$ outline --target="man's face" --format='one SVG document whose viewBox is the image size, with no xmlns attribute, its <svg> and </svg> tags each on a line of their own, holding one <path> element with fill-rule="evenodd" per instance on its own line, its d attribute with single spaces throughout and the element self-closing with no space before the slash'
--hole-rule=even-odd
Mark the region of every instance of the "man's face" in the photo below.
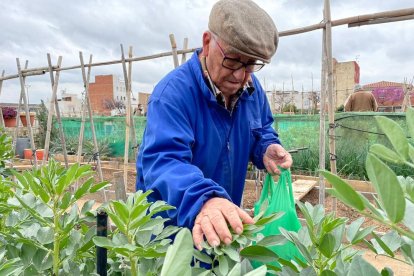
<svg viewBox="0 0 414 276">
<path fill-rule="evenodd" d="M 240 61 L 244 63 L 253 63 L 257 61 L 255 60 L 237 53 L 232 53 L 228 51 L 228 46 L 218 38 L 214 38 L 212 34 L 206 31 L 203 36 L 203 50 L 202 54 L 206 56 L 206 64 L 211 78 L 213 82 L 226 97 L 230 96 L 236 93 L 239 89 L 245 85 L 251 73 L 246 72 L 246 70 L 244 66 L 237 70 L 234 70 L 223 67 L 223 61 L 224 57 Z"/>
</svg>

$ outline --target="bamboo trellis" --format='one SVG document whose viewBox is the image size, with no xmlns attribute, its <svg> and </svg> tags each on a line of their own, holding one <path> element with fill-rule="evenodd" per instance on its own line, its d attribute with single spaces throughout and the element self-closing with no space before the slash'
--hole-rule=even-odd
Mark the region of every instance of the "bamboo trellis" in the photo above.
<svg viewBox="0 0 414 276">
<path fill-rule="evenodd" d="M 348 27 L 386 23 L 414 19 L 414 8 L 403 9 L 370 14 L 361 15 L 335 20 L 331 20 L 330 7 L 330 0 L 324 0 L 324 20 L 320 23 L 300 28 L 279 32 L 280 37 L 293 35 L 323 29 L 322 63 L 321 78 L 321 97 L 320 142 L 320 170 L 325 168 L 324 158 L 325 154 L 325 125 L 324 120 L 326 95 L 329 102 L 329 108 L 328 113 L 330 126 L 329 131 L 331 170 L 336 173 L 335 142 L 335 131 L 333 125 L 333 91 L 332 56 L 332 42 L 331 31 L 332 27 L 348 24 Z M 80 54 L 81 64 L 68 67 L 52 66 L 37 68 L 25 69 L 21 69 L 19 61 L 17 58 L 18 74 L 4 76 L 4 72 L 0 78 L 0 93 L 1 91 L 1 86 L 4 80 L 19 78 L 21 86 L 21 94 L 26 110 L 27 121 L 30 122 L 29 118 L 28 107 L 24 90 L 24 77 L 46 74 L 46 72 L 70 70 L 81 68 L 85 86 L 85 92 L 88 96 L 88 87 L 89 79 L 86 78 L 85 71 L 85 66 L 83 63 L 82 54 Z M 109 61 L 94 63 L 90 62 L 88 68 L 122 63 L 125 68 L 125 62 L 128 62 L 131 70 L 132 62 L 142 61 L 164 57 L 173 56 L 174 66 L 178 67 L 178 55 L 182 54 L 182 63 L 186 59 L 185 54 L 193 52 L 198 48 L 186 49 L 188 43 L 185 41 L 183 50 L 177 50 L 174 36 L 170 34 L 170 40 L 173 51 L 140 57 L 133 57 L 130 55 L 126 60 L 123 55 L 120 60 Z M 324 199 L 325 190 L 322 177 L 320 177 L 320 199 Z M 127 91 L 130 89 L 130 79 L 126 75 L 125 80 Z M 92 117 L 89 103 L 88 102 L 89 116 Z M 29 122 L 29 132 L 32 137 L 31 127 Z M 96 137 L 94 137 L 95 149 L 96 151 Z M 127 113 L 127 125 L 130 117 Z M 34 150 L 33 138 L 32 140 L 32 150 Z M 93 124 L 93 119 L 90 123 Z"/>
</svg>

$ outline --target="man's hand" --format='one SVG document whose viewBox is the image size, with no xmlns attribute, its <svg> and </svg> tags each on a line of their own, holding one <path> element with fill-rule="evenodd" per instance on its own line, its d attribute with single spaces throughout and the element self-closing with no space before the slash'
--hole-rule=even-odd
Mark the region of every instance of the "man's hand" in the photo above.
<svg viewBox="0 0 414 276">
<path fill-rule="evenodd" d="M 199 250 L 202 249 L 201 244 L 204 240 L 203 236 L 205 236 L 209 244 L 214 247 L 219 245 L 221 240 L 227 245 L 232 242 L 232 236 L 228 227 L 228 223 L 231 226 L 235 233 L 240 234 L 243 232 L 243 223 L 253 224 L 254 220 L 243 210 L 228 200 L 223 198 L 212 198 L 205 203 L 196 218 L 194 226 L 192 231 L 194 243 Z"/>
<path fill-rule="evenodd" d="M 267 147 L 267 148 L 265 153 L 263 157 L 263 162 L 266 169 L 269 173 L 274 174 L 280 174 L 280 169 L 279 171 L 278 166 L 287 169 L 291 167 L 293 161 L 291 156 L 281 145 L 277 144 L 272 144 Z"/>
</svg>

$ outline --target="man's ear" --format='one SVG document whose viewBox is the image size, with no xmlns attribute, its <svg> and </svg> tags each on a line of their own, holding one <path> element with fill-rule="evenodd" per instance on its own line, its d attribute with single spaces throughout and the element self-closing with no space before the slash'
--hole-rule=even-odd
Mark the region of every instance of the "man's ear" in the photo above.
<svg viewBox="0 0 414 276">
<path fill-rule="evenodd" d="M 211 41 L 212 37 L 212 35 L 209 31 L 205 31 L 203 34 L 202 40 L 203 46 L 202 53 L 201 53 L 202 55 L 207 57 L 209 53 L 210 45 L 209 45 Z"/>
</svg>

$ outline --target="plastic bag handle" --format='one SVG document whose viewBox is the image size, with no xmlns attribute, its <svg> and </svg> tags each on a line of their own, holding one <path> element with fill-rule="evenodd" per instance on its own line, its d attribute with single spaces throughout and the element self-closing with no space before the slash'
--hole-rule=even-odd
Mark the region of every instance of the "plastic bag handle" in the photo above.
<svg viewBox="0 0 414 276">
<path fill-rule="evenodd" d="M 274 185 L 278 185 L 274 183 L 273 176 L 269 173 L 267 173 L 265 177 L 264 182 L 263 188 L 259 201 L 262 202 L 266 199 L 270 202 L 271 202 L 271 198 L 273 193 Z M 289 200 L 292 207 L 296 206 L 295 205 L 293 194 L 293 191 L 291 177 L 291 173 L 289 169 L 286 169 L 280 168 L 281 170 L 280 178 L 283 184 L 284 182 L 286 186 L 287 186 L 289 194 Z"/>
</svg>

